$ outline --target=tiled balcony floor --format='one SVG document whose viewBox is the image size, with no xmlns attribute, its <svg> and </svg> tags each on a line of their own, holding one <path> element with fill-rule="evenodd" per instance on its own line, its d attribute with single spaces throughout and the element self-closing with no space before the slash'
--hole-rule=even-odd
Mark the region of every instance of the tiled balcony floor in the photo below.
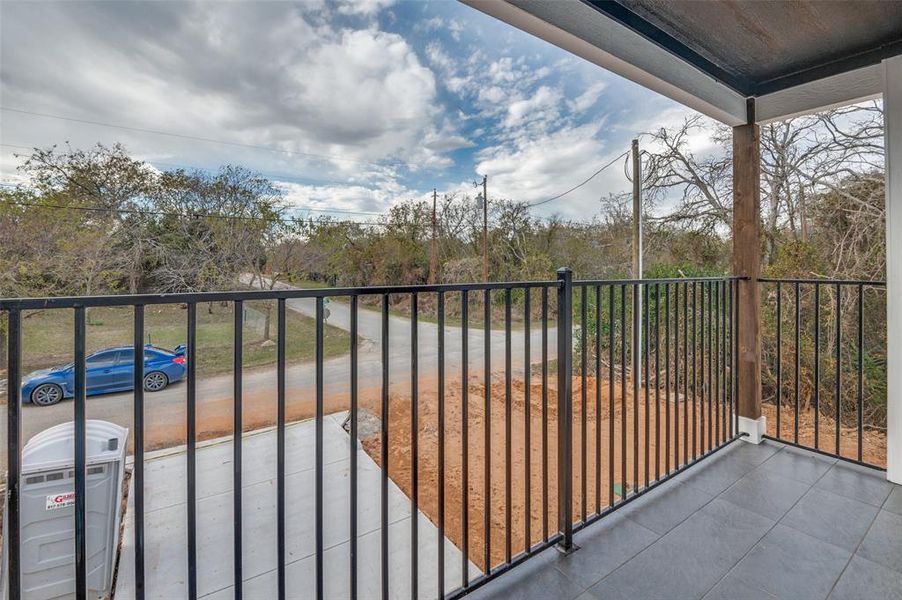
<svg viewBox="0 0 902 600">
<path fill-rule="evenodd" d="M 882 473 L 768 441 L 758 446 L 738 441 L 657 489 L 574 535 L 579 550 L 566 557 L 549 549 L 471 594 L 476 598 L 614 600 L 703 598 L 707 599 L 780 598 L 795 600 L 831 598 L 902 598 L 902 487 L 889 484 Z"/>
</svg>

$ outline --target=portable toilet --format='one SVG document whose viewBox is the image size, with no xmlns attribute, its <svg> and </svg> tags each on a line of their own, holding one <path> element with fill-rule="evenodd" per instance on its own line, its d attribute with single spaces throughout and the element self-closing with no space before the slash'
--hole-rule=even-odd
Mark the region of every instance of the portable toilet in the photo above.
<svg viewBox="0 0 902 600">
<path fill-rule="evenodd" d="M 42 600 L 73 597 L 76 585 L 75 558 L 74 423 L 68 422 L 47 429 L 33 436 L 23 449 L 21 462 L 20 511 L 21 550 L 20 557 L 22 598 L 29 600 Z M 88 598 L 106 598 L 110 596 L 118 541 L 128 429 L 101 420 L 87 420 L 86 425 L 86 549 Z M 4 559 L 3 597 L 7 588 L 8 562 Z M 4 533 L 4 557 L 9 556 L 5 549 L 9 537 Z"/>
</svg>

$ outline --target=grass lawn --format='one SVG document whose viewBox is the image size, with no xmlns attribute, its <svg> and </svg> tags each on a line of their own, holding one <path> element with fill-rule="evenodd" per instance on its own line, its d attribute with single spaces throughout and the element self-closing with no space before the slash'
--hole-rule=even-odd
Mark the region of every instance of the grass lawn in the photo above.
<svg viewBox="0 0 902 600">
<path fill-rule="evenodd" d="M 73 310 L 46 310 L 29 312 L 23 318 L 23 360 L 26 371 L 63 364 L 72 360 L 73 348 Z M 233 314 L 230 306 L 202 304 L 197 310 L 198 375 L 210 375 L 231 372 L 233 356 Z M 133 312 L 131 308 L 94 308 L 89 310 L 86 343 L 88 353 L 107 347 L 132 344 Z M 145 313 L 145 342 L 169 349 L 187 341 L 187 309 L 177 305 L 146 306 Z M 265 306 L 262 302 L 245 302 L 246 316 L 243 331 L 243 363 L 245 367 L 275 365 L 276 347 L 274 343 L 264 343 L 263 329 Z M 287 315 L 286 355 L 289 362 L 313 361 L 315 349 L 315 333 L 314 320 L 288 310 Z M 326 357 L 345 354 L 349 347 L 349 334 L 328 324 L 325 328 L 324 351 Z M 272 310 L 271 335 L 274 341 L 276 333 L 276 316 L 274 304 Z"/>
</svg>

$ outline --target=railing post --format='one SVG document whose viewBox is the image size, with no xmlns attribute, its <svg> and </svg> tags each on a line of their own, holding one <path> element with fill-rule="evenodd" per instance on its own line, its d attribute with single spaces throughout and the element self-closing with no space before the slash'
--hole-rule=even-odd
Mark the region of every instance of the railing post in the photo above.
<svg viewBox="0 0 902 600">
<path fill-rule="evenodd" d="M 569 554 L 577 548 L 573 545 L 572 506 L 572 363 L 572 272 L 569 268 L 563 267 L 557 271 L 558 284 L 557 307 L 557 334 L 558 346 L 557 351 L 558 373 L 558 511 L 559 527 L 562 538 L 557 547 L 562 553 Z"/>
</svg>

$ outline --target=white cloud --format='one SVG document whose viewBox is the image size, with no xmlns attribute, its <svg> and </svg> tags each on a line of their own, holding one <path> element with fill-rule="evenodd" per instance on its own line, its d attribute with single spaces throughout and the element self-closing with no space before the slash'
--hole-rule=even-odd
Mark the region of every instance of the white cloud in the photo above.
<svg viewBox="0 0 902 600">
<path fill-rule="evenodd" d="M 531 98 L 512 102 L 508 108 L 508 115 L 504 122 L 504 127 L 511 128 L 533 122 L 548 122 L 554 120 L 559 114 L 559 106 L 562 101 L 561 91 L 547 86 L 540 86 Z"/>
<path fill-rule="evenodd" d="M 396 0 L 337 0 L 338 6 L 338 11 L 343 14 L 356 15 L 371 16 L 379 12 L 383 9 L 394 4 Z"/>
<path fill-rule="evenodd" d="M 597 102 L 605 88 L 607 87 L 605 82 L 596 82 L 589 87 L 580 96 L 569 102 L 570 109 L 574 112 L 579 113 L 584 112 L 590 108 Z"/>
</svg>

